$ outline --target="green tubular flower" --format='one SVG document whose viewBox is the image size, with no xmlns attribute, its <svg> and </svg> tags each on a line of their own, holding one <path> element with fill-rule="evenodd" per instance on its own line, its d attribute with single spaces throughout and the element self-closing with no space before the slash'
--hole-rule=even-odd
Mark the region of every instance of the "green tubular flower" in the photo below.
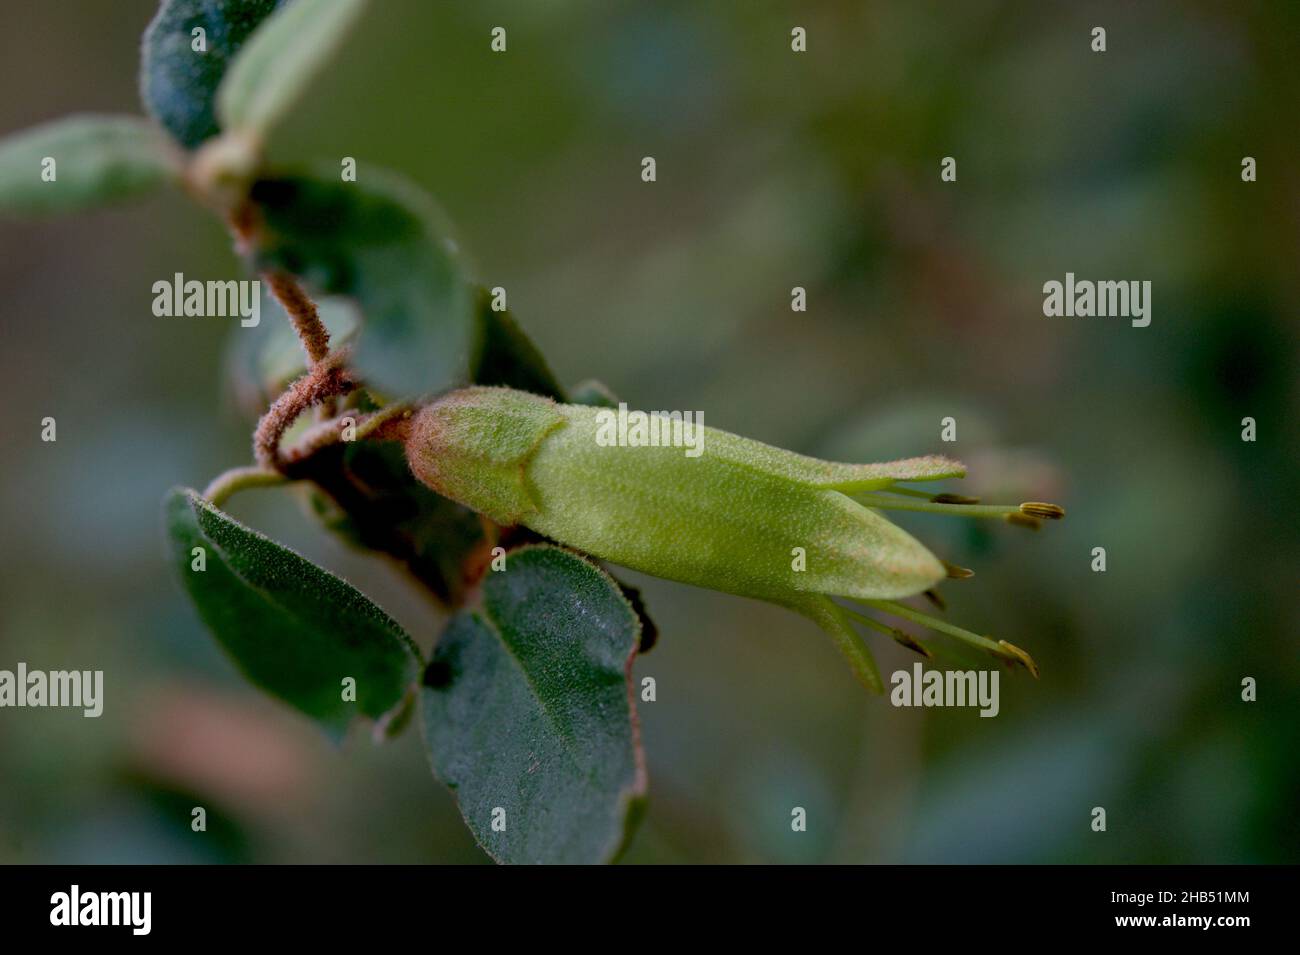
<svg viewBox="0 0 1300 955">
<path fill-rule="evenodd" d="M 522 524 L 554 540 L 602 559 L 661 577 L 776 603 L 808 616 L 832 636 L 863 683 L 879 692 L 881 678 L 853 621 L 883 626 L 833 602 L 832 597 L 848 598 L 894 614 L 897 599 L 928 592 L 944 577 L 970 575 L 941 562 L 913 537 L 881 516 L 877 509 L 952 510 L 975 516 L 1014 516 L 1036 522 L 1051 505 L 991 508 L 954 503 L 894 484 L 965 476 L 961 464 L 936 456 L 865 465 L 830 463 L 693 423 L 674 433 L 689 445 L 628 446 L 608 441 L 612 410 L 560 403 L 506 388 L 473 387 L 445 395 L 414 415 L 405 439 L 411 471 L 427 486 L 505 526 Z M 1022 651 L 961 631 L 995 654 L 1022 662 Z M 883 628 L 906 645 L 923 650 L 916 641 L 900 631 Z"/>
</svg>

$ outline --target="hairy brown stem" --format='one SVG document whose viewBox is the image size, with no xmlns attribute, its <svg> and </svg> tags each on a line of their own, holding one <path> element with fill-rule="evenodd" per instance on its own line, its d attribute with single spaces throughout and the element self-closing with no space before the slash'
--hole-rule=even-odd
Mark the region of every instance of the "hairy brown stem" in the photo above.
<svg viewBox="0 0 1300 955">
<path fill-rule="evenodd" d="M 307 354 L 310 364 L 314 365 L 324 360 L 329 353 L 329 334 L 320 318 L 315 304 L 291 274 L 280 270 L 266 270 L 259 274 L 289 318 Z M 248 255 L 256 246 L 259 219 L 256 207 L 250 202 L 244 202 L 228 216 L 228 224 L 235 237 L 238 253 Z"/>
<path fill-rule="evenodd" d="M 315 304 L 294 278 L 287 273 L 275 270 L 262 272 L 263 278 L 268 284 L 272 293 L 288 315 L 312 365 L 322 362 L 329 353 L 329 334 L 320 318 Z"/>
<path fill-rule="evenodd" d="M 258 423 L 253 440 L 255 458 L 260 467 L 282 471 L 287 463 L 279 454 L 279 446 L 284 433 L 299 415 L 308 408 L 329 398 L 346 394 L 356 387 L 356 383 L 345 367 L 347 351 L 340 350 L 315 363 L 306 375 L 296 380 L 271 406 Z"/>
<path fill-rule="evenodd" d="M 333 416 L 337 409 L 336 397 L 348 394 L 358 385 L 346 367 L 347 349 L 330 354 L 329 334 L 320 318 L 316 305 L 290 273 L 275 268 L 259 273 L 287 315 L 309 359 L 308 371 L 275 400 L 259 421 L 253 437 L 253 451 L 259 469 L 282 474 L 292 465 L 340 437 L 341 420 L 320 423 L 287 455 L 281 453 L 280 446 L 285 432 L 304 411 L 313 406 L 318 406 L 317 420 Z M 260 223 L 259 211 L 251 201 L 244 201 L 228 215 L 228 224 L 234 236 L 237 252 L 248 256 L 257 246 Z"/>
</svg>

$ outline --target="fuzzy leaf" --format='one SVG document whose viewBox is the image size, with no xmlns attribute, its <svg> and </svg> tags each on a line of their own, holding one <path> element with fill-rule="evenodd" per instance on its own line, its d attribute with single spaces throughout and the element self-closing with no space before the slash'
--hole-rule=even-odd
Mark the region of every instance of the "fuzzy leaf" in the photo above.
<svg viewBox="0 0 1300 955">
<path fill-rule="evenodd" d="M 640 639 L 637 617 L 609 576 L 573 553 L 543 544 L 510 552 L 505 570 L 487 575 L 482 613 L 464 611 L 451 620 L 426 670 L 420 697 L 423 736 L 435 772 L 456 794 L 463 816 L 483 848 L 497 861 L 516 863 L 592 863 L 613 860 L 629 838 L 643 804 L 646 781 L 632 692 L 630 665 Z M 504 831 L 492 828 L 496 809 L 504 810 Z"/>
<path fill-rule="evenodd" d="M 128 116 L 78 115 L 34 127 L 0 140 L 0 211 L 22 214 L 71 212 L 127 198 L 151 191 L 176 175 L 178 166 L 170 144 L 158 130 L 144 120 Z M 42 177 L 44 158 L 54 159 L 54 181 L 44 181 Z"/>
<path fill-rule="evenodd" d="M 255 684 L 316 720 L 332 737 L 339 738 L 356 715 L 377 719 L 399 704 L 418 671 L 418 652 L 401 627 L 354 587 L 283 546 L 230 518 L 189 489 L 176 488 L 167 496 L 165 511 L 173 562 L 200 615 L 237 666 Z M 344 678 L 355 679 L 355 702 L 343 699 Z M 194 548 L 203 548 L 204 570 L 194 570 Z"/>
<path fill-rule="evenodd" d="M 259 265 L 282 268 L 301 277 L 322 292 L 349 296 L 359 303 L 364 319 L 354 364 L 370 386 L 389 396 L 413 396 L 439 390 L 467 379 L 474 326 L 473 301 L 455 248 L 439 210 L 425 194 L 400 178 L 368 169 L 360 182 L 351 183 L 328 177 L 298 176 L 259 180 L 250 194 L 263 213 L 264 230 L 260 240 Z"/>
<path fill-rule="evenodd" d="M 268 19 L 248 41 L 231 63 L 217 92 L 217 112 L 222 128 L 252 132 L 260 138 L 265 136 L 288 112 L 339 47 L 364 8 L 365 0 L 295 0 Z"/>
<path fill-rule="evenodd" d="M 216 93 L 230 63 L 259 25 L 287 0 L 164 0 L 142 38 L 141 97 L 148 111 L 184 146 L 191 149 L 220 132 L 214 108 Z M 203 29 L 204 50 L 195 50 L 195 29 Z"/>
</svg>

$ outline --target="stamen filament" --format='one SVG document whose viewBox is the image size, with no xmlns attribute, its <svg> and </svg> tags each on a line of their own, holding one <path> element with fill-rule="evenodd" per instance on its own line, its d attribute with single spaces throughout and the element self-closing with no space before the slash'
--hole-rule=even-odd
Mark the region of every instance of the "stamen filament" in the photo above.
<svg viewBox="0 0 1300 955">
<path fill-rule="evenodd" d="M 879 492 L 867 492 L 854 495 L 855 499 L 866 506 L 887 510 L 939 513 L 978 518 L 1001 518 L 1012 524 L 1038 530 L 1044 520 L 1060 520 L 1066 512 L 1058 505 L 1040 502 L 1028 502 L 1017 505 L 983 505 L 976 503 L 979 499 L 947 494 L 929 496 L 908 488 L 891 487 Z M 928 500 L 907 500 L 902 498 L 928 497 Z"/>
<path fill-rule="evenodd" d="M 896 628 L 892 628 L 880 621 L 847 607 L 840 607 L 844 612 L 853 619 L 870 627 L 884 634 L 900 644 L 924 656 L 928 659 L 933 659 L 933 655 L 930 650 L 909 634 Z"/>
<path fill-rule="evenodd" d="M 919 611 L 895 601 L 879 600 L 860 598 L 849 598 L 860 604 L 906 619 L 935 631 L 957 638 L 1003 657 L 1019 659 L 1010 651 L 995 641 Z"/>
<path fill-rule="evenodd" d="M 854 497 L 865 506 L 889 510 L 911 511 L 947 514 L 978 518 L 1005 518 L 1011 515 L 1021 515 L 1020 507 L 1013 505 L 981 505 L 936 503 L 932 501 L 909 501 L 892 499 L 874 494 L 861 494 Z"/>
<path fill-rule="evenodd" d="M 928 492 L 917 489 L 896 485 L 892 485 L 888 487 L 881 489 L 882 492 L 920 498 L 926 500 L 932 500 L 935 495 Z"/>
<path fill-rule="evenodd" d="M 1023 665 L 1037 680 L 1039 673 L 1037 665 L 1026 651 L 1004 640 L 995 641 L 915 610 L 898 602 L 849 597 L 855 602 L 912 621 L 935 631 L 949 635 L 984 649 L 1002 658 Z"/>
<path fill-rule="evenodd" d="M 934 503 L 968 505 L 980 504 L 980 498 L 950 493 L 933 494 L 923 490 L 894 485 L 879 490 L 883 493 L 887 493 L 923 499 Z"/>
<path fill-rule="evenodd" d="M 962 505 L 973 505 L 981 503 L 980 497 L 975 497 L 950 493 L 942 493 L 934 496 L 931 500 L 936 503 L 942 503 Z"/>
</svg>

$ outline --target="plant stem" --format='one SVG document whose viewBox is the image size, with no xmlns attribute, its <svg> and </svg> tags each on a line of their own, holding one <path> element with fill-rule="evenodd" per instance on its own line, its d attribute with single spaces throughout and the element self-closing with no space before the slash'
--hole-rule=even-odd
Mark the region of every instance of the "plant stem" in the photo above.
<svg viewBox="0 0 1300 955">
<path fill-rule="evenodd" d="M 271 406 L 258 423 L 253 440 L 255 459 L 263 469 L 282 470 L 287 463 L 279 454 L 279 445 L 285 431 L 304 410 L 326 399 L 350 392 L 356 384 L 345 367 L 347 351 L 340 350 L 315 363 L 307 374 L 295 381 Z"/>
<path fill-rule="evenodd" d="M 363 436 L 363 429 L 374 414 L 352 411 L 342 415 L 318 422 L 308 429 L 296 443 L 283 453 L 283 458 L 286 464 L 292 464 L 300 461 L 321 449 L 342 439 L 342 432 L 347 421 L 351 420 L 358 439 Z"/>
<path fill-rule="evenodd" d="M 324 360 L 329 353 L 329 334 L 319 316 L 316 306 L 292 275 L 279 270 L 265 270 L 260 275 L 288 316 L 312 366 Z M 256 247 L 259 217 L 257 208 L 250 202 L 245 202 L 228 215 L 228 224 L 235 237 L 237 250 L 240 254 L 247 255 Z"/>
<path fill-rule="evenodd" d="M 262 277 L 268 284 L 273 295 L 286 312 L 313 366 L 324 360 L 329 353 L 329 334 L 320 318 L 315 304 L 294 278 L 287 273 L 276 270 L 262 272 Z"/>
<path fill-rule="evenodd" d="M 254 466 L 247 466 L 230 469 L 214 478 L 203 492 L 203 497 L 216 507 L 220 507 L 230 496 L 239 491 L 251 488 L 276 486 L 287 482 L 287 478 L 278 472 Z"/>
</svg>

